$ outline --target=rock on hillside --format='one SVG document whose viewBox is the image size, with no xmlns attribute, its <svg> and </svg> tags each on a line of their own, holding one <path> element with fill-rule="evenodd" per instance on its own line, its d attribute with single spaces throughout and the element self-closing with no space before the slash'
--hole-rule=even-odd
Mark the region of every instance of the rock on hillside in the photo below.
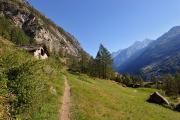
<svg viewBox="0 0 180 120">
<path fill-rule="evenodd" d="M 82 51 L 82 49 L 78 41 L 70 34 L 65 31 L 60 27 L 59 27 L 50 20 L 30 5 L 27 1 L 23 0 L 0 0 L 0 15 L 9 18 L 13 22 L 15 26 L 20 26 L 18 27 L 22 28 L 26 35 L 27 35 L 32 39 L 33 39 L 35 44 L 41 44 L 45 45 L 50 53 L 55 53 L 66 54 L 76 56 L 78 56 L 80 51 Z"/>
<path fill-rule="evenodd" d="M 165 104 L 169 105 L 170 104 L 166 98 L 162 96 L 159 92 L 153 92 L 155 93 L 151 94 L 149 99 L 148 100 L 149 102 L 156 103 L 161 105 Z"/>
</svg>

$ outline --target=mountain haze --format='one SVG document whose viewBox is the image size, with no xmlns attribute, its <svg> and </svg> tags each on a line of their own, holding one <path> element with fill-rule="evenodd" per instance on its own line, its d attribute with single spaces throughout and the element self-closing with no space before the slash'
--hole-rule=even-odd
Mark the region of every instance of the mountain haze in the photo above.
<svg viewBox="0 0 180 120">
<path fill-rule="evenodd" d="M 180 62 L 179 64 L 180 58 L 180 26 L 176 26 L 171 29 L 156 40 L 154 41 L 146 47 L 144 51 L 133 60 L 124 66 L 123 70 L 122 71 L 120 67 L 118 68 L 119 72 L 137 74 L 141 74 L 147 77 L 156 76 L 162 75 L 166 73 L 172 73 L 179 72 L 180 70 Z"/>
<path fill-rule="evenodd" d="M 117 52 L 116 53 L 112 53 L 112 55 L 114 62 L 113 64 L 114 68 L 120 70 L 124 68 L 122 67 L 130 61 L 136 58 L 144 49 L 145 48 L 154 40 L 146 39 L 142 41 L 136 41 L 134 44 L 127 48 L 122 50 L 120 50 Z"/>
</svg>

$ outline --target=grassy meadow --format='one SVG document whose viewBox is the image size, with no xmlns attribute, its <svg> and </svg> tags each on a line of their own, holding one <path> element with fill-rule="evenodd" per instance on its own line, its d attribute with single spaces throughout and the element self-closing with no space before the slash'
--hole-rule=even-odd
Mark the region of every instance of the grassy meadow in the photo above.
<svg viewBox="0 0 180 120">
<path fill-rule="evenodd" d="M 156 104 L 154 104 L 146 102 L 150 94 L 156 90 L 152 89 L 148 89 L 140 88 L 136 89 L 130 88 L 125 88 L 118 84 L 114 82 L 106 80 L 94 79 L 90 78 L 85 75 L 77 75 L 69 74 L 68 77 L 71 88 L 72 95 L 71 99 L 72 103 L 71 118 L 73 120 L 179 120 L 180 116 L 179 112 L 176 112 L 169 109 Z"/>
</svg>

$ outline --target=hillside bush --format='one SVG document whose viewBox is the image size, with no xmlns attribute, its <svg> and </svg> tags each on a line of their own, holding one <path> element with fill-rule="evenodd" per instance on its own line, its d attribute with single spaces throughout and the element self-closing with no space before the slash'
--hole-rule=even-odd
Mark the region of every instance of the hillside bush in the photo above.
<svg viewBox="0 0 180 120">
<path fill-rule="evenodd" d="M 170 96 L 174 96 L 176 99 L 180 94 L 180 75 L 178 72 L 175 76 L 169 75 L 171 74 L 165 75 L 159 80 L 163 81 L 163 84 L 162 89 L 165 91 L 166 95 Z"/>
<path fill-rule="evenodd" d="M 30 119 L 39 111 L 41 111 L 42 107 L 49 102 L 53 96 L 50 90 L 50 88 L 56 89 L 56 87 L 59 91 L 60 87 L 54 84 L 59 80 L 61 65 L 56 59 L 52 58 L 50 58 L 46 60 L 37 60 L 35 59 L 30 55 L 24 51 L 17 48 L 16 48 L 7 41 L 2 41 L 1 42 L 2 38 L 0 38 L 0 119 L 13 119 L 11 118 L 18 119 Z M 53 111 L 55 111 L 56 106 L 55 105 Z M 57 100 L 60 97 L 56 97 Z"/>
<path fill-rule="evenodd" d="M 10 113 L 12 118 L 18 117 L 15 115 L 19 115 L 23 118 L 27 118 L 31 116 L 32 112 L 33 111 L 37 111 L 40 106 L 41 106 L 45 98 L 47 97 L 43 95 L 47 93 L 48 93 L 47 75 L 43 72 L 43 63 L 40 61 L 35 60 L 30 57 L 23 52 L 17 52 L 13 50 L 7 50 L 5 54 L 2 55 L 0 60 L 1 72 L 1 80 L 3 87 L 2 85 L 1 91 L 5 91 L 2 93 L 8 97 L 7 103 L 10 107 L 8 112 Z"/>
</svg>

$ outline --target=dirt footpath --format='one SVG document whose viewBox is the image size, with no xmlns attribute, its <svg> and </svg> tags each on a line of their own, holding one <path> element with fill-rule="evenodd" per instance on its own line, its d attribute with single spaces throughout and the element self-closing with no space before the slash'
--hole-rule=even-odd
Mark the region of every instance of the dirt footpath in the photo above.
<svg viewBox="0 0 180 120">
<path fill-rule="evenodd" d="M 67 80 L 66 75 L 64 79 L 65 79 L 65 88 L 63 98 L 63 102 L 62 106 L 60 110 L 60 115 L 59 120 L 70 120 L 70 87 Z"/>
</svg>

